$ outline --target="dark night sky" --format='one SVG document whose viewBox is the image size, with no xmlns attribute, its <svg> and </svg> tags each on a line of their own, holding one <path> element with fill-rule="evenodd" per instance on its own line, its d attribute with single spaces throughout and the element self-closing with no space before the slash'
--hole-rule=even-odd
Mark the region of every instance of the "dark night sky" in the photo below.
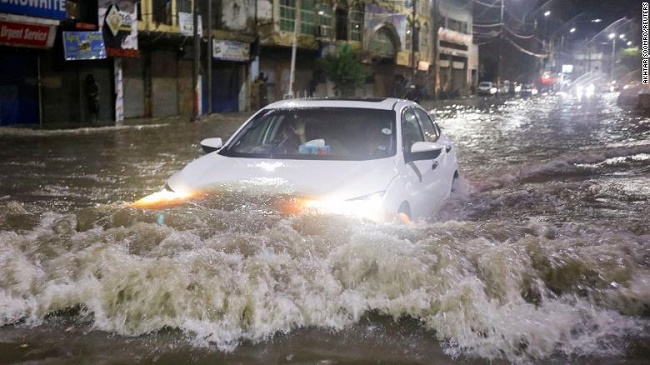
<svg viewBox="0 0 650 365">
<path fill-rule="evenodd" d="M 514 32 L 508 35 L 518 46 L 502 41 L 502 78 L 531 78 L 523 70 L 530 70 L 537 66 L 539 59 L 526 53 L 540 52 L 540 47 L 532 41 L 526 41 L 524 37 L 534 35 L 539 40 L 546 40 L 563 35 L 572 42 L 577 43 L 598 37 L 607 42 L 608 33 L 625 33 L 628 39 L 634 41 L 637 46 L 640 41 L 641 0 L 504 0 L 506 12 L 503 20 L 508 28 Z M 498 36 L 490 35 L 489 31 L 495 28 L 481 27 L 481 24 L 494 24 L 500 21 L 500 0 L 476 0 L 474 4 L 474 35 L 475 43 L 480 45 L 480 60 L 484 72 L 481 79 L 495 79 L 498 44 Z M 552 14 L 545 18 L 543 14 L 548 9 Z M 575 33 L 569 33 L 569 28 L 576 28 Z M 595 19 L 602 19 L 598 23 L 591 21 Z M 484 5 L 495 4 L 491 8 Z M 622 20 L 624 16 L 630 21 Z"/>
<path fill-rule="evenodd" d="M 578 24 L 587 28 L 587 32 L 597 33 L 602 30 L 608 25 L 624 17 L 632 19 L 638 26 L 641 15 L 641 0 L 635 0 L 552 0 L 560 8 L 559 11 L 564 11 L 564 20 L 567 21 L 579 14 L 586 14 L 578 19 L 584 19 L 588 17 L 592 19 L 599 18 L 603 20 L 601 23 L 586 23 Z M 622 28 L 614 29 L 614 31 L 631 31 L 630 24 L 623 26 L 624 30 Z M 640 29 L 637 29 L 637 33 L 640 33 Z"/>
<path fill-rule="evenodd" d="M 638 25 L 641 14 L 641 0 L 504 0 L 507 11 L 507 16 L 511 16 L 511 21 L 507 24 L 512 25 L 512 19 L 537 19 L 541 22 L 547 22 L 551 30 L 560 28 L 567 25 L 570 21 L 578 30 L 582 31 L 584 36 L 597 33 L 620 18 L 626 17 L 630 19 L 635 19 Z M 542 13 L 547 10 L 551 11 L 551 15 L 546 19 Z M 592 23 L 592 19 L 602 19 L 601 23 Z M 495 0 L 487 0 L 489 4 Z"/>
</svg>

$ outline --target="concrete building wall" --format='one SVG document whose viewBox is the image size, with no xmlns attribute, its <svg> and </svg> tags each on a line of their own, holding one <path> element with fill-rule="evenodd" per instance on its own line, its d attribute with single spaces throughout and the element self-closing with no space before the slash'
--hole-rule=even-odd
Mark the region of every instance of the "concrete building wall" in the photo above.
<svg viewBox="0 0 650 365">
<path fill-rule="evenodd" d="M 291 64 L 291 49 L 285 49 L 262 50 L 260 60 L 260 71 L 265 73 L 268 78 L 267 85 L 269 102 L 280 100 L 289 92 L 289 87 Z M 293 91 L 295 96 L 305 96 L 309 87 L 309 83 L 313 76 L 313 71 L 315 67 L 315 57 L 312 53 L 307 54 L 299 52 L 296 57 Z"/>
<path fill-rule="evenodd" d="M 145 81 L 143 77 L 144 73 L 144 66 L 143 57 L 138 58 L 130 58 L 122 60 L 123 69 L 124 97 L 124 104 L 125 118 L 146 117 L 145 96 Z"/>
<path fill-rule="evenodd" d="M 260 8 L 265 9 L 267 4 L 269 8 L 273 5 L 266 1 L 260 1 L 262 6 L 259 5 L 257 0 L 235 0 L 231 1 L 223 1 L 221 11 L 222 17 L 221 21 L 225 30 L 253 30 L 251 26 L 256 16 L 256 4 Z M 259 16 L 264 14 L 257 14 L 258 19 L 264 19 Z"/>
<path fill-rule="evenodd" d="M 438 2 L 438 28 L 436 34 L 437 56 L 437 74 L 438 78 L 437 87 L 438 91 L 436 94 L 444 98 L 460 96 L 469 94 L 471 90 L 473 67 L 470 63 L 472 48 L 472 8 L 470 0 L 443 0 Z"/>
<path fill-rule="evenodd" d="M 174 52 L 166 50 L 153 50 L 151 58 L 151 77 L 152 117 L 174 116 L 179 114 L 178 101 L 178 85 L 177 81 L 178 73 L 178 66 L 177 57 Z"/>
<path fill-rule="evenodd" d="M 179 60 L 178 67 L 177 86 L 178 84 L 178 101 L 179 115 L 188 117 L 192 116 L 194 104 L 193 101 L 194 96 L 193 79 L 193 64 L 191 60 L 184 58 Z"/>
<path fill-rule="evenodd" d="M 92 74 L 99 85 L 99 100 L 100 106 L 98 118 L 100 122 L 113 120 L 114 114 L 114 94 L 112 65 L 106 60 L 67 62 L 60 69 L 52 58 L 53 54 L 42 58 L 40 67 L 41 77 L 41 103 L 43 124 L 62 124 L 77 123 L 81 125 L 90 123 L 90 114 L 84 91 L 83 83 L 87 74 Z"/>
</svg>

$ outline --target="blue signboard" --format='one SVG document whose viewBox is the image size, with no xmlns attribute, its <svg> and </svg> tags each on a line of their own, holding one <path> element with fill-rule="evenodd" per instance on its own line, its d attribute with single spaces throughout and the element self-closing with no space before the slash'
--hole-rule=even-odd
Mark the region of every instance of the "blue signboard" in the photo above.
<svg viewBox="0 0 650 365">
<path fill-rule="evenodd" d="M 30 16 L 42 18 L 48 18 L 60 20 L 64 20 L 67 18 L 66 11 L 66 0 L 0 0 L 0 13 L 7 13 Z"/>
<path fill-rule="evenodd" d="M 64 54 L 66 60 L 78 60 L 101 59 L 106 59 L 106 50 L 102 34 L 100 31 L 89 32 L 83 31 L 76 31 L 72 32 L 64 31 L 63 36 Z"/>
</svg>

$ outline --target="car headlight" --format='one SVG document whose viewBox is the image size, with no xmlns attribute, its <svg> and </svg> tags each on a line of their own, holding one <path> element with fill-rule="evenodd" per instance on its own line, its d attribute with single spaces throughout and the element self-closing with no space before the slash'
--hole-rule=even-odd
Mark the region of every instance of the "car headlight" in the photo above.
<svg viewBox="0 0 650 365">
<path fill-rule="evenodd" d="M 378 221 L 383 219 L 384 213 L 382 206 L 383 202 L 384 191 L 380 191 L 375 193 L 356 198 L 346 200 L 326 199 L 305 199 L 303 202 L 303 211 L 314 211 L 318 213 L 343 215 L 360 218 L 364 218 Z"/>
</svg>

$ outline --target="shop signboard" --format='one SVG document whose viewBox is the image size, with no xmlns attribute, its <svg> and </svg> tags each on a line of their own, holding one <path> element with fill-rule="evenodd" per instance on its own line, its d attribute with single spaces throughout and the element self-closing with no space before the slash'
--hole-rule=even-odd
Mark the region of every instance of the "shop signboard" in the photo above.
<svg viewBox="0 0 650 365">
<path fill-rule="evenodd" d="M 180 33 L 185 36 L 190 36 L 190 37 L 194 35 L 194 21 L 192 13 L 182 12 L 178 12 L 178 18 Z M 197 33 L 202 35 L 202 19 L 200 15 L 198 17 Z"/>
<path fill-rule="evenodd" d="M 66 0 L 29 1 L 21 0 L 0 0 L 0 13 L 5 13 L 29 16 L 34 17 L 60 20 L 64 20 L 67 18 L 66 9 Z"/>
<path fill-rule="evenodd" d="M 225 40 L 213 40 L 213 58 L 216 59 L 230 61 L 238 61 L 245 62 L 249 61 L 250 57 L 250 44 L 235 41 Z"/>
<path fill-rule="evenodd" d="M 96 31 L 63 31 L 63 38 L 64 54 L 66 60 L 81 60 L 104 59 L 106 58 L 106 50 L 103 39 L 102 32 Z"/>
<path fill-rule="evenodd" d="M 9 21 L 0 19 L 0 44 L 17 47 L 48 48 L 52 47 L 55 37 L 56 31 L 56 27 L 52 25 L 21 23 Z"/>
<path fill-rule="evenodd" d="M 114 57 L 139 57 L 138 42 L 137 19 L 137 9 L 135 0 L 124 0 L 117 2 L 110 0 L 99 0 L 98 7 L 99 28 L 103 36 L 107 56 Z"/>
</svg>

